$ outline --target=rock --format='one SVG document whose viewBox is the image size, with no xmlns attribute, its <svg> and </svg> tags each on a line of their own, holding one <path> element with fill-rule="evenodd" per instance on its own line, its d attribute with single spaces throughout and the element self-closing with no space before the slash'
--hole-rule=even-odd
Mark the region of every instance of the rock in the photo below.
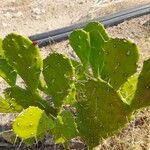
<svg viewBox="0 0 150 150">
<path fill-rule="evenodd" d="M 41 17 L 38 15 L 32 15 L 32 18 L 36 20 L 39 20 Z"/>
<path fill-rule="evenodd" d="M 72 150 L 70 149 L 79 150 L 86 150 L 87 148 L 85 144 L 78 138 L 74 138 L 76 139 L 72 139 L 70 142 L 70 143 L 69 149 Z"/>
<path fill-rule="evenodd" d="M 4 15 L 7 19 L 11 19 L 12 18 L 12 14 L 10 12 L 6 12 Z"/>
<path fill-rule="evenodd" d="M 44 11 L 46 10 L 42 10 L 38 8 L 35 8 L 31 11 L 36 15 L 40 15 L 46 12 Z"/>
<path fill-rule="evenodd" d="M 19 11 L 13 15 L 15 16 L 13 17 L 18 17 L 23 16 L 23 13 L 20 11 Z"/>
</svg>

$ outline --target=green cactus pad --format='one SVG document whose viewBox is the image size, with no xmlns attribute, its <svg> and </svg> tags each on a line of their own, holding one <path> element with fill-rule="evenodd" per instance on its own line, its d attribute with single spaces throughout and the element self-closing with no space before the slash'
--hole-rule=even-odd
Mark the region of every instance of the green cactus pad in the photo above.
<svg viewBox="0 0 150 150">
<path fill-rule="evenodd" d="M 44 136 L 50 129 L 54 128 L 54 123 L 52 119 L 46 115 L 46 113 L 42 110 L 37 107 L 30 107 L 26 109 L 21 113 L 16 118 L 13 123 L 13 130 L 17 137 L 21 138 L 23 141 L 28 139 L 35 138 L 35 140 L 37 140 L 43 138 Z"/>
<path fill-rule="evenodd" d="M 15 112 L 15 109 L 12 107 L 11 106 L 9 102 L 1 97 L 0 98 L 0 113 L 8 113 Z"/>
<path fill-rule="evenodd" d="M 144 62 L 143 68 L 138 78 L 137 89 L 134 97 L 132 101 L 131 105 L 133 109 L 139 109 L 145 107 L 150 106 L 150 59 L 149 59 L 145 61 Z"/>
<path fill-rule="evenodd" d="M 54 129 L 53 128 L 52 132 L 54 136 L 55 143 L 64 143 L 68 142 L 73 138 L 78 136 L 80 134 L 77 131 L 77 130 L 74 117 L 73 116 L 71 113 L 71 112 L 64 110 L 57 116 L 57 118 L 56 123 Z"/>
<path fill-rule="evenodd" d="M 42 91 L 46 94 L 48 95 L 46 82 L 44 81 L 45 80 L 41 78 L 39 81 L 39 84 L 38 89 Z"/>
<path fill-rule="evenodd" d="M 121 86 L 118 91 L 119 95 L 121 96 L 123 101 L 129 105 L 130 105 L 134 97 L 137 86 L 138 78 L 138 74 L 137 76 L 136 74 L 128 78 L 128 80 L 122 85 Z"/>
<path fill-rule="evenodd" d="M 2 47 L 2 39 L 0 37 L 0 58 L 4 56 L 4 51 Z"/>
<path fill-rule="evenodd" d="M 106 31 L 103 25 L 97 22 L 91 22 L 93 23 L 89 23 L 84 29 L 85 31 L 89 32 L 90 36 L 91 49 L 90 58 L 90 62 L 92 69 L 94 77 L 99 78 L 99 73 L 100 75 L 103 66 L 104 60 L 104 52 L 102 48 L 102 47 L 104 43 L 104 42 L 109 40 L 109 36 Z"/>
<path fill-rule="evenodd" d="M 111 135 L 117 130 L 121 128 L 126 124 L 127 120 L 126 115 L 128 106 L 124 104 L 118 95 L 106 82 L 90 80 L 85 84 L 83 89 L 79 91 L 77 98 L 78 101 L 77 106 L 77 118 L 76 122 L 78 127 L 79 132 L 81 136 L 86 142 L 89 146 L 91 148 L 92 148 L 98 145 L 100 140 L 107 137 Z"/>
<path fill-rule="evenodd" d="M 91 51 L 90 42 L 90 38 L 89 33 L 88 33 L 85 31 L 81 29 L 80 30 L 76 30 L 73 32 L 71 34 L 69 38 L 69 40 L 70 44 L 77 55 L 80 59 L 82 63 L 85 68 L 89 65 L 90 51 Z"/>
<path fill-rule="evenodd" d="M 99 74 L 100 74 L 104 64 L 104 52 L 102 48 L 103 44 L 104 44 L 104 40 L 100 33 L 98 32 L 100 31 L 94 30 L 90 32 L 90 36 L 91 48 L 90 58 L 90 62 L 92 69 L 94 77 L 99 78 Z"/>
<path fill-rule="evenodd" d="M 34 93 L 34 95 L 29 91 L 16 86 L 15 87 L 9 88 L 6 89 L 4 93 L 6 98 L 7 99 L 8 99 L 11 106 L 11 107 L 15 107 L 13 108 L 18 112 L 22 111 L 24 109 L 28 108 L 30 106 L 37 106 L 42 109 L 46 111 L 48 113 L 52 113 L 50 114 L 56 115 L 56 111 L 53 107 L 49 105 L 47 101 L 43 100 L 38 93 Z"/>
<path fill-rule="evenodd" d="M 6 59 L 0 58 L 0 75 L 10 86 L 14 86 L 16 82 L 16 78 L 17 76 L 16 71 L 12 68 L 13 67 L 9 65 Z"/>
<path fill-rule="evenodd" d="M 109 40 L 109 36 L 103 25 L 98 22 L 92 22 L 88 24 L 84 29 L 85 31 L 90 32 L 95 30 L 99 32 L 105 41 Z"/>
<path fill-rule="evenodd" d="M 44 78 L 47 84 L 48 88 L 49 95 L 51 96 L 54 103 L 55 107 L 59 108 L 63 103 L 64 100 L 69 94 L 72 89 L 73 86 L 74 70 L 70 60 L 66 57 L 64 55 L 60 54 L 52 53 L 54 54 L 50 54 L 44 61 L 43 72 Z"/>
<path fill-rule="evenodd" d="M 72 89 L 68 95 L 64 100 L 64 104 L 66 104 L 73 105 L 76 101 L 76 88 L 74 87 L 72 87 Z"/>
<path fill-rule="evenodd" d="M 4 53 L 4 51 L 2 47 L 2 40 L 0 37 L 0 75 L 6 82 L 12 86 L 15 85 L 16 81 L 16 75 L 17 77 L 16 73 L 12 67 L 13 66 L 10 66 L 5 58 Z"/>
<path fill-rule="evenodd" d="M 104 44 L 103 49 L 105 54 L 104 65 L 103 69 L 101 73 L 101 77 L 107 82 L 108 82 L 112 85 L 114 89 L 118 90 L 121 85 L 125 82 L 127 81 L 128 77 L 129 77 L 135 73 L 137 68 L 137 64 L 139 57 L 138 49 L 136 45 L 132 42 L 128 40 L 115 38 L 116 39 L 111 39 Z"/>
<path fill-rule="evenodd" d="M 35 91 L 37 89 L 39 82 L 39 78 L 42 67 L 42 60 L 40 56 L 39 49 L 39 48 L 34 45 L 29 39 L 19 35 L 12 33 L 5 37 L 5 38 L 3 41 L 3 47 L 5 54 L 8 59 L 9 63 L 14 67 L 17 72 L 22 78 L 25 82 L 28 87 L 31 91 Z"/>
</svg>

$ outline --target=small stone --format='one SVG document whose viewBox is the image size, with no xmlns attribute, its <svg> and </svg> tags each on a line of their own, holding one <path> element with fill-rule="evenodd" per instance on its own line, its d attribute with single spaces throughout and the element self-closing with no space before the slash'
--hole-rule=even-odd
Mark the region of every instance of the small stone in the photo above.
<svg viewBox="0 0 150 150">
<path fill-rule="evenodd" d="M 3 28 L 4 27 L 8 27 L 8 24 L 4 23 L 2 23 Z"/>
<path fill-rule="evenodd" d="M 18 17 L 19 17 L 23 15 L 24 14 L 20 11 L 19 11 L 13 16 Z"/>
<path fill-rule="evenodd" d="M 36 15 L 32 15 L 33 19 L 37 20 L 41 18 L 40 16 Z"/>
<path fill-rule="evenodd" d="M 12 18 L 12 14 L 9 12 L 7 12 L 3 15 L 8 19 L 9 17 L 9 19 Z"/>
<path fill-rule="evenodd" d="M 42 15 L 40 14 L 45 13 L 45 10 L 42 10 L 38 8 L 35 8 L 31 11 L 36 15 Z"/>
</svg>

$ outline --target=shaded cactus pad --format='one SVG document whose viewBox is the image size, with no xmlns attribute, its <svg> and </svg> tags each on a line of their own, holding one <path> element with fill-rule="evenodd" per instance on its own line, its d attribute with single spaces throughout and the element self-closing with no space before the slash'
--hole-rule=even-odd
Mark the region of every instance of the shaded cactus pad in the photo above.
<svg viewBox="0 0 150 150">
<path fill-rule="evenodd" d="M 135 95 L 131 104 L 131 105 L 135 110 L 138 109 L 145 107 L 150 106 L 150 59 L 149 59 L 145 61 L 144 60 L 143 68 L 138 78 L 137 89 L 135 93 Z"/>
<path fill-rule="evenodd" d="M 71 112 L 64 110 L 57 116 L 56 124 L 55 122 L 55 127 L 52 132 L 54 136 L 54 139 L 56 143 L 67 143 L 72 139 L 78 136 L 79 134 L 77 130 L 76 124 L 75 123 L 75 119 L 73 115 L 72 113 L 71 115 Z"/>
<path fill-rule="evenodd" d="M 55 107 L 60 107 L 62 104 L 64 100 L 68 95 L 71 91 L 72 90 L 74 74 L 74 70 L 70 60 L 66 57 L 64 55 L 60 54 L 52 53 L 54 54 L 50 54 L 44 61 L 43 72 L 44 78 L 47 84 L 48 88 L 49 95 L 51 96 L 54 103 Z"/>
<path fill-rule="evenodd" d="M 117 130 L 124 126 L 127 121 L 126 118 L 127 113 L 125 112 L 128 110 L 128 106 L 123 103 L 118 95 L 107 83 L 100 81 L 89 80 L 84 86 L 82 91 L 80 90 L 78 94 L 77 115 L 77 126 L 82 138 L 85 140 L 90 147 L 95 147 L 99 142 L 102 138 L 105 138 L 111 135 Z"/>
<path fill-rule="evenodd" d="M 15 112 L 19 112 L 23 110 L 24 109 L 28 108 L 30 106 L 35 106 L 39 107 L 39 108 L 44 110 L 48 113 L 50 113 L 54 115 L 56 115 L 56 112 L 53 107 L 50 106 L 49 103 L 40 96 L 39 93 L 34 93 L 34 95 L 28 90 L 23 89 L 17 86 L 9 88 L 7 88 L 4 93 L 8 103 L 10 104 L 10 109 L 12 108 Z"/>
<path fill-rule="evenodd" d="M 16 72 L 10 64 L 8 64 L 7 60 L 3 58 L 0 58 L 0 75 L 9 85 L 14 86 L 16 83 L 16 79 L 17 75 Z"/>
</svg>

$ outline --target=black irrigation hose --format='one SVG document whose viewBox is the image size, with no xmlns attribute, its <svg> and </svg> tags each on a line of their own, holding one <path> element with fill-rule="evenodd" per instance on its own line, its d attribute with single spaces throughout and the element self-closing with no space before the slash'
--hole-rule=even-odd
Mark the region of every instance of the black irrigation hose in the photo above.
<svg viewBox="0 0 150 150">
<path fill-rule="evenodd" d="M 100 17 L 95 19 L 89 20 L 89 21 L 76 24 L 66 27 L 59 29 L 34 35 L 33 35 L 29 37 L 32 41 L 36 41 L 39 46 L 39 47 L 43 47 L 48 45 L 54 42 L 59 42 L 63 40 L 66 40 L 72 31 L 76 29 L 82 28 L 89 22 L 95 21 L 99 21 L 104 24 L 105 27 L 108 27 L 116 25 L 126 20 L 148 14 L 150 13 L 150 4 L 146 4 L 148 5 L 144 5 L 133 8 L 127 10 L 112 14 L 108 16 Z"/>
</svg>

